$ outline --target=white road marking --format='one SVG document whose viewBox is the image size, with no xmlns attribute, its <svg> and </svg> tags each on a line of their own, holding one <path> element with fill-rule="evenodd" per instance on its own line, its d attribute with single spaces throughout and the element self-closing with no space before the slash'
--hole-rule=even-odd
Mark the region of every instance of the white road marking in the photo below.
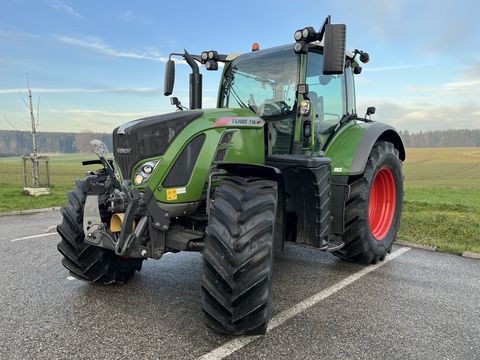
<svg viewBox="0 0 480 360">
<path fill-rule="evenodd" d="M 75 277 L 69 276 L 68 275 L 67 280 L 72 281 L 77 280 Z"/>
<path fill-rule="evenodd" d="M 15 242 L 18 241 L 31 239 L 43 237 L 55 235 L 59 235 L 56 233 L 47 233 L 43 234 L 27 236 L 10 240 L 11 242 Z"/>
<path fill-rule="evenodd" d="M 48 227 L 47 227 L 45 231 L 45 233 L 56 233 L 56 231 L 57 225 L 52 225 Z"/>
<path fill-rule="evenodd" d="M 408 247 L 403 247 L 387 256 L 383 262 L 378 262 L 377 264 L 366 267 L 335 284 L 319 292 L 277 315 L 270 320 L 267 333 L 286 322 L 288 320 L 296 316 L 342 289 L 382 266 L 411 249 Z M 261 337 L 262 336 L 249 336 L 245 337 L 238 337 L 224 344 L 199 358 L 199 360 L 221 360 Z"/>
</svg>

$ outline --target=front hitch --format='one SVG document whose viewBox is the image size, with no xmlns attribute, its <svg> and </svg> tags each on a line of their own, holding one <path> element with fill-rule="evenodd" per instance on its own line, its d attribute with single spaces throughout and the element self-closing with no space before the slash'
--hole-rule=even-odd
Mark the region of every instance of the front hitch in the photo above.
<svg viewBox="0 0 480 360">
<path fill-rule="evenodd" d="M 165 251 L 165 232 L 169 229 L 170 221 L 170 215 L 159 207 L 150 188 L 146 189 L 145 193 L 141 193 L 136 189 L 130 189 L 128 181 L 124 181 L 120 186 L 121 192 L 110 180 L 100 183 L 91 181 L 87 178 L 86 183 L 88 187 L 84 211 L 83 229 L 85 234 L 85 241 L 93 245 L 113 250 L 117 256 L 140 257 L 150 257 L 159 259 Z M 111 196 L 105 201 L 108 194 L 121 195 L 127 205 L 124 214 L 120 232 L 117 237 L 110 229 L 108 224 L 103 221 L 100 211 L 100 204 L 111 200 L 114 205 L 115 201 Z M 150 242 L 141 241 L 148 228 Z M 139 219 L 135 228 L 134 224 L 135 219 Z"/>
</svg>

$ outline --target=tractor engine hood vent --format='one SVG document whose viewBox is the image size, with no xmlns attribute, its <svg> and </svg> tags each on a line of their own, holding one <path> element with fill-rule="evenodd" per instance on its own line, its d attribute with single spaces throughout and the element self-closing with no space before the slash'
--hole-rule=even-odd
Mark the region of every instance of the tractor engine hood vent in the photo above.
<svg viewBox="0 0 480 360">
<path fill-rule="evenodd" d="M 133 168 L 137 163 L 143 159 L 163 155 L 173 140 L 182 129 L 194 120 L 202 116 L 204 112 L 198 111 L 180 111 L 178 112 L 153 116 L 128 122 L 114 129 L 113 134 L 113 146 L 114 158 L 120 169 L 124 179 L 130 179 Z"/>
</svg>

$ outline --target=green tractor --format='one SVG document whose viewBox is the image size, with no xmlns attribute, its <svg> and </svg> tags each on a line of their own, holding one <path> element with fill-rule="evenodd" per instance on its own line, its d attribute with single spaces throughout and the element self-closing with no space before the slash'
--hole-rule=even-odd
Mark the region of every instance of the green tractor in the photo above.
<svg viewBox="0 0 480 360">
<path fill-rule="evenodd" d="M 405 150 L 399 134 L 392 126 L 369 119 L 376 109 L 369 107 L 364 118 L 356 114 L 354 79 L 361 71 L 360 62 L 368 62 L 369 55 L 361 50 L 345 51 L 346 25 L 331 24 L 329 16 L 319 31 L 309 27 L 296 31 L 293 44 L 261 50 L 256 43 L 250 53 L 225 55 L 206 50 L 199 55 L 172 53 L 166 65 L 165 96 L 173 92 L 176 55 L 190 66 L 190 109 L 184 108 L 176 97 L 171 99 L 178 111 L 128 122 L 113 130 L 114 159 L 106 159 L 100 145 L 96 152 L 100 159 L 82 162 L 86 164 L 98 163 L 102 167 L 76 183 L 76 189 L 68 193 L 68 203 L 61 211 L 64 221 L 56 228 L 62 239 L 57 248 L 63 256 L 63 265 L 78 279 L 105 284 L 126 282 L 147 258 L 160 259 L 166 252 L 203 251 L 203 272 L 201 284 L 201 301 L 206 325 L 218 331 L 229 334 L 265 334 L 272 307 L 271 287 L 273 254 L 282 251 L 286 241 L 330 252 L 343 259 L 370 264 L 383 260 L 392 247 L 400 224 L 403 196 L 402 162 L 405 158 Z M 211 71 L 223 67 L 216 109 L 202 109 L 202 76 L 199 71 L 199 64 Z"/>
</svg>

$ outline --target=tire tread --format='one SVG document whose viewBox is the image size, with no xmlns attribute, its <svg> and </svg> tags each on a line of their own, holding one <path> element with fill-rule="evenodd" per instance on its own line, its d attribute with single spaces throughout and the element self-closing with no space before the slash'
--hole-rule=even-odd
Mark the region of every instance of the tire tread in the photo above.
<svg viewBox="0 0 480 360">
<path fill-rule="evenodd" d="M 373 179 L 374 173 L 382 164 L 380 162 L 389 154 L 397 158 L 401 166 L 399 158 L 399 153 L 392 143 L 384 141 L 377 141 L 372 150 L 366 165 L 365 170 L 362 176 L 351 179 L 349 183 L 350 187 L 350 195 L 345 204 L 345 231 L 342 236 L 345 246 L 340 250 L 333 252 L 334 255 L 347 260 L 363 263 L 375 263 L 384 259 L 391 246 L 383 253 L 379 253 L 370 246 L 368 239 L 370 232 L 368 214 L 370 187 L 369 179 Z M 400 221 L 395 222 L 395 230 L 394 239 L 396 236 Z M 401 204 L 399 204 L 400 209 L 401 214 Z M 403 182 L 403 176 L 401 180 Z"/>
<path fill-rule="evenodd" d="M 228 176 L 215 188 L 214 202 L 211 208 L 204 254 L 204 269 L 202 279 L 202 307 L 205 314 L 205 321 L 208 326 L 219 332 L 238 335 L 263 334 L 266 330 L 271 310 L 271 279 L 273 255 L 273 242 L 275 215 L 277 204 L 277 187 L 275 182 L 257 178 L 246 178 L 235 176 Z"/>
<path fill-rule="evenodd" d="M 60 211 L 62 216 L 62 223 L 57 226 L 57 232 L 61 236 L 61 240 L 57 246 L 58 251 L 64 256 L 62 263 L 65 268 L 69 271 L 71 275 L 79 279 L 91 282 L 97 282 L 105 284 L 119 283 L 123 283 L 133 276 L 136 270 L 140 270 L 143 259 L 132 259 L 120 260 L 112 251 L 91 245 L 84 241 L 83 222 L 83 209 L 86 197 L 86 185 L 82 180 L 76 180 L 77 188 L 67 194 L 68 202 Z"/>
</svg>

